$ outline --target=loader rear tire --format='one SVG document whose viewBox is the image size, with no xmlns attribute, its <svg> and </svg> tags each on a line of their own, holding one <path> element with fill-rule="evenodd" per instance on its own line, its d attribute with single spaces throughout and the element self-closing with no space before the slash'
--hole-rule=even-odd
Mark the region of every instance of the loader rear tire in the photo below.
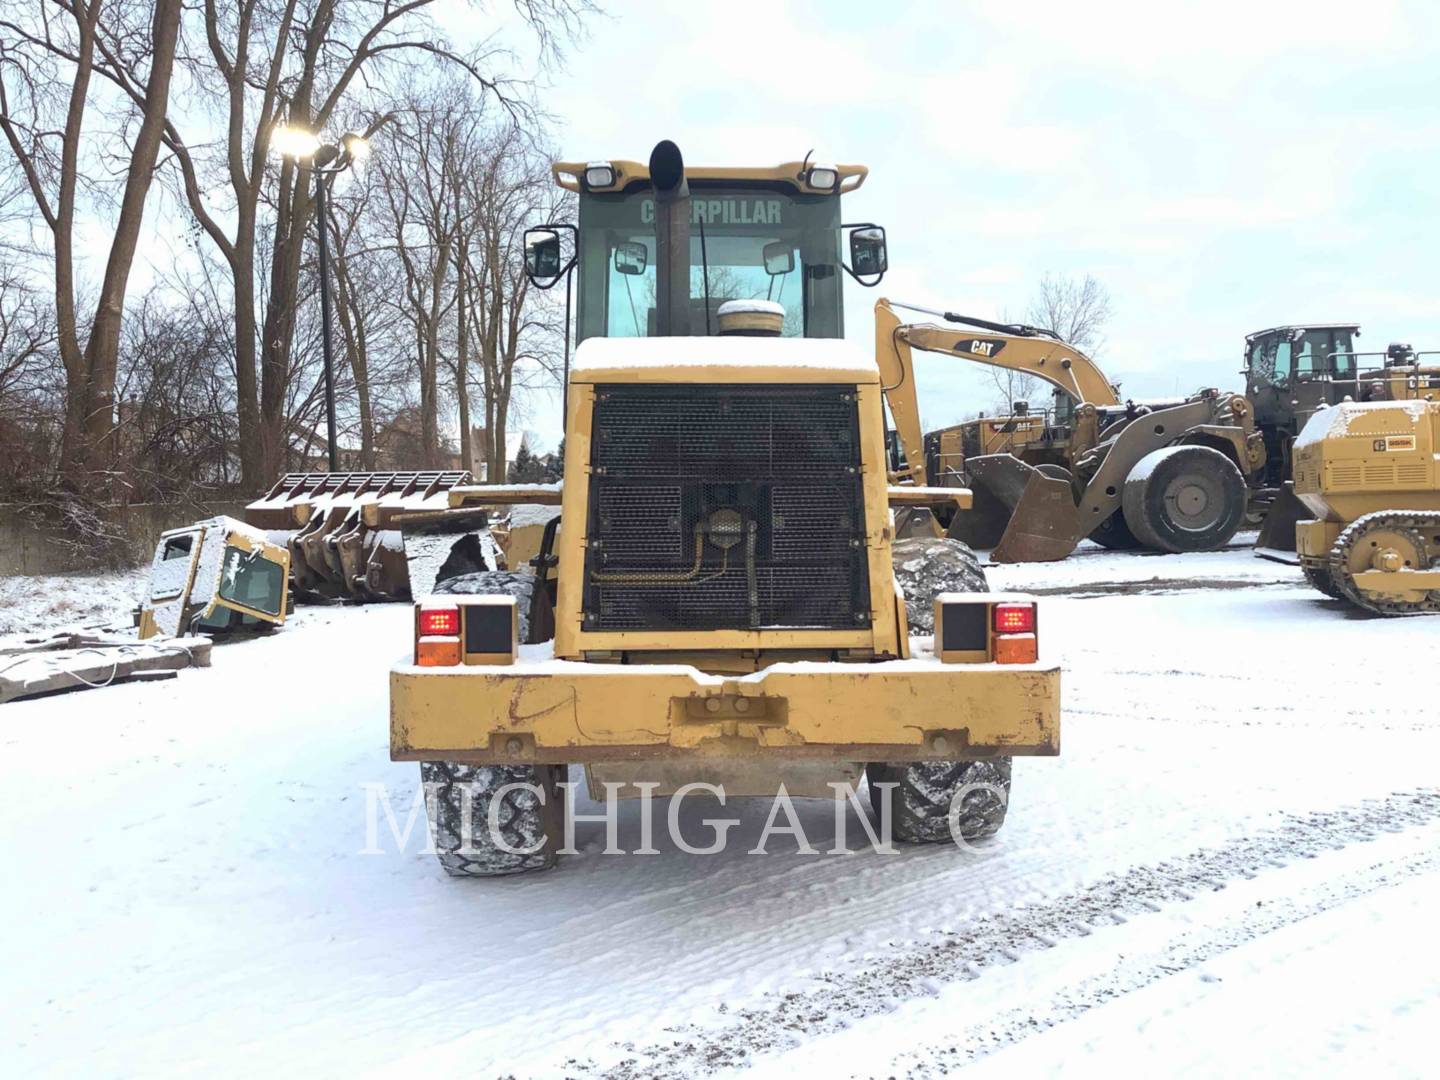
<svg viewBox="0 0 1440 1080">
<path fill-rule="evenodd" d="M 515 597 L 518 610 L 518 638 L 521 643 L 531 643 L 530 632 L 530 618 L 535 598 L 536 577 L 532 574 L 519 571 L 477 571 L 438 580 L 433 591 L 433 595 L 509 595 Z"/>
<path fill-rule="evenodd" d="M 892 556 L 895 575 L 905 595 L 907 623 L 910 633 L 930 634 L 934 629 L 934 600 L 944 592 L 988 592 L 988 583 L 978 557 L 966 543 L 946 537 L 912 537 L 895 541 Z"/>
<path fill-rule="evenodd" d="M 1138 541 L 1154 550 L 1175 553 L 1215 550 L 1227 544 L 1243 522 L 1248 497 L 1244 478 L 1233 462 L 1221 452 L 1205 446 L 1187 445 L 1157 449 L 1139 460 L 1126 479 L 1122 494 L 1123 518 Z"/>
<path fill-rule="evenodd" d="M 993 837 L 1005 821 L 1011 785 L 1012 765 L 1010 757 L 971 761 L 934 761 L 905 764 L 870 763 L 866 771 L 871 804 L 882 830 L 881 835 L 906 843 L 944 843 L 958 838 L 967 842 Z"/>
<path fill-rule="evenodd" d="M 452 762 L 434 761 L 419 763 L 433 845 L 440 864 L 450 876 L 489 877 L 552 868 L 563 843 L 563 808 L 558 785 L 564 772 L 561 766 L 466 765 Z M 491 806 L 499 798 L 495 831 L 490 826 Z"/>
</svg>

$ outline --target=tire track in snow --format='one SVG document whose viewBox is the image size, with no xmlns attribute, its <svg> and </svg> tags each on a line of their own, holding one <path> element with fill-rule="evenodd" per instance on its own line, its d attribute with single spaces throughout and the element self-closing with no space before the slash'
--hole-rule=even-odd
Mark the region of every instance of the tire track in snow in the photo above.
<svg viewBox="0 0 1440 1080">
<path fill-rule="evenodd" d="M 1160 911 L 1163 905 L 1193 900 L 1198 892 L 1223 890 L 1228 882 L 1252 878 L 1297 858 L 1309 858 L 1374 838 L 1380 832 L 1395 832 L 1440 821 L 1440 789 L 1423 789 L 1326 811 L 1287 815 L 1283 824 L 1273 830 L 1105 878 L 1077 892 L 1015 911 L 990 915 L 943 934 L 943 939 L 888 959 L 869 959 L 852 967 L 818 974 L 819 988 L 785 994 L 768 1006 L 738 1009 L 726 1025 L 715 1030 L 689 1026 L 666 1029 L 664 1041 L 618 1046 L 624 1058 L 612 1065 L 574 1059 L 565 1062 L 565 1074 L 617 1080 L 698 1076 L 744 1067 L 754 1055 L 796 1048 L 803 1039 L 842 1030 L 865 1018 L 890 1012 L 901 1002 L 934 995 L 943 984 L 976 979 L 990 966 L 1017 962 L 1026 954 L 1054 947 L 1060 941 L 1089 935 L 1099 926 L 1125 923 L 1128 916 Z"/>
<path fill-rule="evenodd" d="M 894 1073 L 912 1077 L 947 1076 L 957 1069 L 1152 984 L 1194 968 L 1239 946 L 1410 878 L 1440 869 L 1440 854 L 1389 860 L 1302 891 L 1298 895 L 1266 900 L 1263 907 L 1247 909 L 1239 914 L 1173 938 L 1161 950 L 1134 954 L 1128 948 L 1107 971 L 1066 985 L 1043 1001 L 1005 1011 L 982 1025 L 972 1026 L 926 1048 L 899 1052 L 893 1062 Z"/>
</svg>

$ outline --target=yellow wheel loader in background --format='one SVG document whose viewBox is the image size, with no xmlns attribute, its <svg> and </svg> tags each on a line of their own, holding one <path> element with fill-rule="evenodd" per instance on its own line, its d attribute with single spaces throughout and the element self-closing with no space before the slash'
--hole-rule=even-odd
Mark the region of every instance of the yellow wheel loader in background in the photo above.
<svg viewBox="0 0 1440 1080">
<path fill-rule="evenodd" d="M 1294 493 L 1312 517 L 1296 526 L 1297 552 L 1306 577 L 1319 591 L 1369 611 L 1387 615 L 1440 613 L 1440 399 L 1371 403 L 1347 402 L 1319 410 L 1309 419 L 1294 443 Z"/>
<path fill-rule="evenodd" d="M 977 507 L 987 494 L 1005 528 L 996 541 L 996 515 L 979 515 L 978 532 L 968 532 L 972 518 L 961 516 L 949 525 L 949 536 L 968 537 L 979 546 L 995 545 L 990 557 L 999 563 L 1064 559 L 1086 536 L 1112 547 L 1143 546 L 1166 552 L 1210 550 L 1225 545 L 1244 521 L 1249 486 L 1265 465 L 1265 446 L 1243 396 L 1209 389 L 1178 401 L 1126 403 L 1092 360 L 1045 330 L 920 309 L 955 326 L 903 322 L 894 309 L 904 305 L 881 299 L 875 309 L 876 350 L 901 454 L 898 475 L 920 485 L 962 483 L 977 490 Z M 912 353 L 916 349 L 1038 376 L 1074 402 L 1063 423 L 1027 438 L 1010 452 L 967 457 L 938 475 L 931 477 L 919 418 Z M 930 441 L 945 447 L 945 432 Z"/>
<path fill-rule="evenodd" d="M 455 875 L 495 875 L 553 866 L 564 840 L 560 785 L 569 764 L 584 764 L 592 789 L 682 797 L 697 782 L 719 783 L 729 795 L 835 795 L 867 774 L 873 807 L 896 840 L 930 842 L 993 836 L 1004 818 L 1014 756 L 1059 753 L 1059 670 L 1038 652 L 1039 613 L 1032 597 L 989 594 L 972 553 L 954 539 L 895 540 L 891 506 L 967 500 L 967 493 L 889 486 L 880 368 L 843 338 L 842 273 L 877 282 L 887 268 L 883 229 L 868 224 L 851 228 L 848 263 L 842 255 L 841 197 L 864 181 L 865 168 L 796 162 L 771 169 L 686 168 L 674 143 L 660 142 L 647 164 L 625 161 L 555 165 L 557 181 L 578 196 L 578 227 L 547 225 L 526 235 L 527 270 L 543 289 L 575 270 L 578 347 L 566 381 L 565 483 L 529 571 L 440 574 L 431 594 L 416 597 L 412 658 L 391 672 L 391 758 L 419 762 L 436 849 L 444 870 Z M 497 497 L 488 488 L 460 486 L 448 492 L 446 510 L 396 515 L 403 534 L 443 543 L 444 529 Z M 574 258 L 563 258 L 561 232 L 574 237 Z"/>
</svg>

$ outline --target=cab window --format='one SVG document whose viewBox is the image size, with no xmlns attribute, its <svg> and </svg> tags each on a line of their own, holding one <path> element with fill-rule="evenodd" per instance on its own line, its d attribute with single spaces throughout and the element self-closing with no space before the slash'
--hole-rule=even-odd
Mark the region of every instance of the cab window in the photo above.
<svg viewBox="0 0 1440 1080">
<path fill-rule="evenodd" d="M 1293 363 L 1293 346 L 1289 340 L 1279 340 L 1274 343 L 1274 356 L 1272 368 L 1272 381 L 1278 385 L 1287 382 L 1292 375 Z"/>
<path fill-rule="evenodd" d="M 285 576 L 283 566 L 262 557 L 260 553 L 244 551 L 236 547 L 228 547 L 222 568 L 219 593 L 222 599 L 272 615 L 278 615 L 284 602 L 285 592 Z"/>
<path fill-rule="evenodd" d="M 692 182 L 689 289 L 691 334 L 718 333 L 718 308 L 728 300 L 770 300 L 784 308 L 783 336 L 836 337 L 843 336 L 839 201 L 832 196 L 803 195 L 765 188 L 714 187 Z M 656 289 L 655 202 L 650 192 L 625 194 L 583 194 L 579 207 L 580 228 L 578 337 L 652 337 L 656 327 Z M 635 273 L 639 261 L 623 254 L 642 245 L 646 254 L 642 271 Z M 777 265 L 789 267 L 784 272 L 772 273 Z"/>
</svg>

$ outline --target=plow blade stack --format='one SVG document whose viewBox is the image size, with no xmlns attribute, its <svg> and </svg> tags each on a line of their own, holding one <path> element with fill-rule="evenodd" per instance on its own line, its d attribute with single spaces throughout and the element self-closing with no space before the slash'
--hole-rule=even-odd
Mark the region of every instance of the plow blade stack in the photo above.
<svg viewBox="0 0 1440 1080">
<path fill-rule="evenodd" d="M 398 512 L 445 510 L 450 490 L 473 481 L 468 471 L 427 471 L 288 474 L 263 497 L 247 506 L 246 523 L 265 530 L 290 549 L 292 584 L 298 593 L 359 600 L 409 600 L 411 589 L 403 539 L 390 520 Z"/>
</svg>

